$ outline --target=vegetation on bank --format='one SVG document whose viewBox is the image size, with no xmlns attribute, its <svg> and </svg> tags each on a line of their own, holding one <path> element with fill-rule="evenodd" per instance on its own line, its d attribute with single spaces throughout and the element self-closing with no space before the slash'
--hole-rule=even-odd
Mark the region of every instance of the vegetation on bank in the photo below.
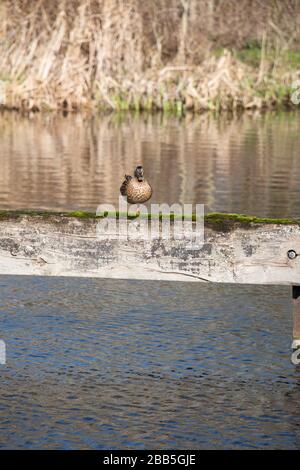
<svg viewBox="0 0 300 470">
<path fill-rule="evenodd" d="M 159 110 L 180 114 L 187 110 L 198 112 L 205 110 L 263 109 L 281 105 L 291 106 L 292 85 L 300 76 L 299 28 L 300 20 L 300 4 L 294 0 L 239 0 L 144 0 L 52 0 L 3 0 L 0 5 L 0 104 L 6 108 L 31 111 L 61 109 L 68 111 L 81 109 L 98 110 Z"/>
</svg>

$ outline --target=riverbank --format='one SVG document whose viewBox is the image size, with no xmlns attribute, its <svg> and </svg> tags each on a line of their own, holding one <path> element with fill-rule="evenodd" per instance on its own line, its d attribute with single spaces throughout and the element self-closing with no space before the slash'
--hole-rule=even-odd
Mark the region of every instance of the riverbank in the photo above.
<svg viewBox="0 0 300 470">
<path fill-rule="evenodd" d="M 267 109 L 283 106 L 294 106 L 291 100 L 294 82 L 300 78 L 300 54 L 297 50 L 297 38 L 287 30 L 293 18 L 293 11 L 262 10 L 257 13 L 268 22 L 256 27 L 256 36 L 247 30 L 250 15 L 255 19 L 253 8 L 241 10 L 235 20 L 240 23 L 239 40 L 230 38 L 230 25 L 235 7 L 228 2 L 228 11 L 219 10 L 217 5 L 212 13 L 205 2 L 173 2 L 175 6 L 173 10 L 166 4 L 169 17 L 158 15 L 159 9 L 153 7 L 152 2 L 145 9 L 135 0 L 120 3 L 114 0 L 89 2 L 82 0 L 75 2 L 66 1 L 57 6 L 44 2 L 21 4 L 7 0 L 0 7 L 0 104 L 2 108 L 29 111 L 76 110 L 133 110 L 162 111 L 181 115 L 186 111 L 201 112 L 207 110 L 217 111 L 241 109 Z M 224 24 L 219 22 L 221 13 L 225 17 Z M 245 0 L 244 7 L 251 4 Z"/>
<path fill-rule="evenodd" d="M 219 58 L 213 55 L 198 66 L 167 66 L 159 70 L 148 69 L 144 75 L 132 78 L 125 77 L 121 80 L 116 80 L 109 76 L 105 76 L 94 82 L 92 91 L 80 84 L 76 85 L 68 80 L 59 79 L 59 85 L 54 82 L 50 85 L 47 79 L 41 80 L 37 78 L 27 77 L 21 80 L 16 77 L 8 78 L 2 81 L 2 108 L 27 111 L 52 111 L 56 110 L 75 111 L 83 110 L 98 111 L 108 110 L 119 111 L 131 110 L 136 111 L 162 111 L 181 115 L 186 111 L 200 112 L 209 110 L 218 112 L 248 109 L 256 109 L 263 110 L 284 107 L 288 108 L 295 107 L 291 100 L 292 95 L 295 91 L 292 86 L 295 81 L 300 78 L 300 70 L 281 70 L 261 75 L 260 70 L 238 60 L 232 52 L 225 50 Z"/>
</svg>

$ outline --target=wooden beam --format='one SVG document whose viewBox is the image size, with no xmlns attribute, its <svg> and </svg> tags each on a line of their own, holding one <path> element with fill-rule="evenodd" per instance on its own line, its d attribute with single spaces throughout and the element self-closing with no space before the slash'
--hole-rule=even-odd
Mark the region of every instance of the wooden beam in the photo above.
<svg viewBox="0 0 300 470">
<path fill-rule="evenodd" d="M 189 234 L 182 240 L 157 238 L 148 240 L 137 240 L 133 235 L 128 238 L 118 239 L 108 232 L 100 237 L 97 228 L 104 221 L 91 214 L 81 212 L 57 213 L 41 211 L 0 211 L 0 273 L 57 276 L 76 276 L 114 278 L 145 279 L 237 283 L 300 285 L 300 259 L 297 255 L 300 251 L 300 224 L 298 220 L 278 219 L 266 219 L 230 214 L 210 214 L 205 217 L 205 237 L 203 245 L 195 249 L 188 248 Z M 146 236 L 150 227 L 142 227 L 139 220 L 126 220 L 126 224 L 133 224 L 139 233 Z M 288 257 L 289 250 L 294 250 L 295 256 Z"/>
<path fill-rule="evenodd" d="M 293 337 L 292 348 L 293 352 L 291 358 L 292 363 L 295 365 L 300 365 L 300 286 L 292 286 L 293 304 Z"/>
<path fill-rule="evenodd" d="M 296 348 L 300 346 L 300 286 L 293 286 L 292 290 L 293 296 L 293 344 L 294 348 Z"/>
</svg>

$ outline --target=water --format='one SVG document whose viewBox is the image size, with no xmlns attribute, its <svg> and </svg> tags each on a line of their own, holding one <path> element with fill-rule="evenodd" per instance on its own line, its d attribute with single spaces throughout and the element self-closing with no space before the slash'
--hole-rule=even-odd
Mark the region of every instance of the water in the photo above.
<svg viewBox="0 0 300 470">
<path fill-rule="evenodd" d="M 300 152 L 300 113 L 244 115 L 238 118 L 222 117 L 216 120 L 204 115 L 193 118 L 189 117 L 182 119 L 158 116 L 104 116 L 92 119 L 79 116 L 32 115 L 29 119 L 16 113 L 0 114 L 1 155 L 0 176 L 0 208 L 16 208 L 87 209 L 95 211 L 100 203 L 118 203 L 119 187 L 125 172 L 130 174 L 138 163 L 142 163 L 154 189 L 153 202 L 162 203 L 204 203 L 207 211 L 235 212 L 276 217 L 300 216 Z"/>
<path fill-rule="evenodd" d="M 300 448 L 300 403 L 299 372 L 289 362 L 291 326 L 291 302 L 289 289 L 285 287 L 241 286 L 212 286 L 175 282 L 152 282 L 79 279 L 9 277 L 1 276 L 0 283 L 1 333 L 7 343 L 7 365 L 1 367 L 0 413 L 0 448 L 82 448 L 103 449 L 178 448 Z"/>
<path fill-rule="evenodd" d="M 296 449 L 300 447 L 300 371 L 290 363 L 292 320 L 291 292 L 288 287 L 212 285 L 166 282 L 116 281 L 107 280 L 0 276 L 0 339 L 5 340 L 7 348 L 7 365 L 1 365 L 0 412 L 0 448 L 117 449 L 259 448 Z M 241 212 L 269 216 L 300 216 L 299 194 L 300 160 L 300 114 L 245 115 L 231 120 L 227 117 L 216 120 L 203 116 L 192 119 L 153 117 L 105 117 L 92 119 L 76 116 L 33 115 L 28 118 L 11 113 L 0 115 L 1 156 L 0 175 L 0 208 L 41 207 L 55 209 L 95 209 L 100 202 L 116 203 L 122 176 L 141 161 L 154 188 L 153 202 L 198 202 L 206 204 L 206 210 Z"/>
</svg>

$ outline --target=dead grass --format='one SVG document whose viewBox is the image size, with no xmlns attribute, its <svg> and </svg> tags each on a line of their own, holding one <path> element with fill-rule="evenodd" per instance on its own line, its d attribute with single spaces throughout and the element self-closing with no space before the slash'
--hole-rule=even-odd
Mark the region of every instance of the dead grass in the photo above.
<svg viewBox="0 0 300 470">
<path fill-rule="evenodd" d="M 210 9 L 214 2 L 187 0 L 149 0 L 142 5 L 138 0 L 68 0 L 60 1 L 4 0 L 0 6 L 0 103 L 7 108 L 30 110 L 76 110 L 80 109 L 143 110 L 161 110 L 180 114 L 186 110 L 230 110 L 240 108 L 263 108 L 290 103 L 291 84 L 300 74 L 297 69 L 286 70 L 279 67 L 281 54 L 290 44 L 290 39 L 272 20 L 273 28 L 261 34 L 261 54 L 259 67 L 254 67 L 242 61 L 226 47 L 218 58 L 213 52 L 216 43 L 222 41 L 230 45 L 231 37 L 221 21 L 222 9 Z M 266 60 L 266 44 L 277 48 L 272 64 Z M 196 28 L 197 21 L 211 29 L 204 32 Z M 218 24 L 220 30 L 217 39 L 212 37 L 213 28 Z M 242 43 L 249 35 L 244 38 L 239 30 L 237 40 Z M 290 9 L 289 14 L 295 17 L 295 9 Z M 244 4 L 253 4 L 256 0 L 247 0 Z M 297 41 L 297 36 L 293 34 L 293 42 Z"/>
</svg>

